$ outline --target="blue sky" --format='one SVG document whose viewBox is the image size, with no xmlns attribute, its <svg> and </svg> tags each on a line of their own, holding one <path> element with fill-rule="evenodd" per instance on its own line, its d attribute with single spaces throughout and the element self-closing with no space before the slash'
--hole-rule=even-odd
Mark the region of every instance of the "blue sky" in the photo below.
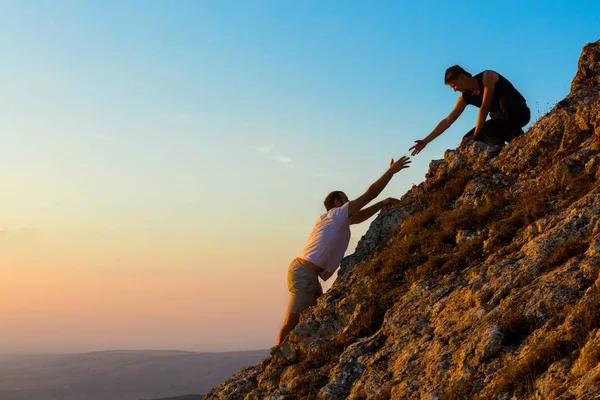
<svg viewBox="0 0 600 400">
<path fill-rule="evenodd" d="M 457 95 L 442 83 L 445 68 L 457 63 L 473 73 L 492 68 L 507 77 L 528 100 L 534 120 L 567 94 L 582 46 L 600 38 L 600 3 L 589 1 L 481 2 L 212 1 L 0 1 L 0 68 L 2 87 L 0 91 L 0 171 L 5 179 L 0 184 L 0 248 L 6 251 L 0 266 L 14 281 L 5 285 L 43 283 L 53 272 L 48 265 L 60 265 L 65 275 L 82 270 L 81 285 L 97 274 L 118 281 L 139 273 L 140 285 L 156 285 L 152 274 L 172 273 L 189 282 L 220 287 L 222 322 L 208 306 L 215 297 L 200 297 L 182 318 L 211 319 L 211 330 L 202 327 L 202 341 L 189 325 L 155 340 L 111 335 L 70 346 L 68 338 L 47 341 L 34 337 L 18 346 L 43 350 L 81 350 L 143 346 L 206 350 L 268 347 L 273 341 L 285 308 L 287 263 L 297 255 L 322 209 L 322 200 L 329 190 L 342 189 L 355 198 L 384 171 L 390 158 L 406 155 L 414 140 L 425 137 L 453 107 Z M 412 185 L 421 182 L 432 159 L 441 158 L 445 149 L 455 147 L 475 122 L 476 110 L 471 108 L 454 125 L 413 160 L 412 168 L 399 174 L 381 196 L 400 197 Z M 241 320 L 252 333 L 243 340 L 223 333 Z M 24 312 L 21 326 L 39 327 L 46 323 Z M 352 248 L 368 227 L 353 227 Z M 21 293 L 4 300 L 36 304 Z M 244 293 L 261 293 L 256 305 L 244 300 Z M 99 326 L 117 326 L 108 313 Z M 256 281 L 251 288 L 243 287 L 247 280 Z M 227 301 L 240 298 L 242 305 Z"/>
</svg>

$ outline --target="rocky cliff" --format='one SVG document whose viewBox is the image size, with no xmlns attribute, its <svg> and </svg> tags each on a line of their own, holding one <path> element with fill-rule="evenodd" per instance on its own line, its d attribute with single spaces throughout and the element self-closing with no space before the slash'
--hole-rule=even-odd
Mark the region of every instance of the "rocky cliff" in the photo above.
<svg viewBox="0 0 600 400">
<path fill-rule="evenodd" d="M 443 160 L 432 161 L 425 181 L 405 194 L 397 207 L 381 213 L 360 242 L 355 253 L 343 260 L 339 278 L 317 305 L 303 315 L 300 323 L 283 345 L 272 349 L 270 356 L 255 367 L 244 369 L 209 393 L 205 399 L 521 399 L 600 399 L 600 184 L 600 40 L 584 47 L 569 95 L 535 123 L 529 131 L 502 149 L 472 142 L 464 151 L 448 150 Z"/>
</svg>

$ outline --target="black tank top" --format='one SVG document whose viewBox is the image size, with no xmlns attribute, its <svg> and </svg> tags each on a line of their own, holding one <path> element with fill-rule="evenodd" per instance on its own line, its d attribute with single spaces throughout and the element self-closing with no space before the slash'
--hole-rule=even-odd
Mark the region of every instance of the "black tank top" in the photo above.
<svg viewBox="0 0 600 400">
<path fill-rule="evenodd" d="M 503 97 L 508 96 L 515 100 L 519 100 L 525 103 L 526 101 L 524 97 L 520 94 L 508 80 L 498 73 L 499 78 L 495 85 L 490 110 L 490 114 L 500 112 L 499 100 Z M 484 71 L 474 76 L 479 85 L 480 93 L 476 95 L 469 91 L 465 91 L 462 96 L 466 104 L 473 105 L 477 107 L 481 107 L 483 96 L 484 87 L 483 82 L 483 77 Z"/>
</svg>

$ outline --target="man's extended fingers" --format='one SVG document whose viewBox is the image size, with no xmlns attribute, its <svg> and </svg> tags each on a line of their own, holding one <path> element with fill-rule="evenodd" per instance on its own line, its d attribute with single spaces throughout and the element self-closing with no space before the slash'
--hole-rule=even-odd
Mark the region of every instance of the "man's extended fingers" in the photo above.
<svg viewBox="0 0 600 400">
<path fill-rule="evenodd" d="M 398 165 L 399 164 L 401 168 L 407 168 L 411 162 L 409 158 L 404 157 L 398 161 Z"/>
<path fill-rule="evenodd" d="M 420 151 L 426 146 L 424 146 L 420 143 L 418 143 L 409 149 L 409 151 L 412 150 L 412 154 L 411 155 L 413 156 L 420 153 Z"/>
<path fill-rule="evenodd" d="M 410 162 L 411 162 L 409 157 L 407 156 L 403 156 L 398 159 L 395 163 L 393 158 L 392 157 L 390 164 L 390 168 L 398 168 L 398 170 L 406 168 Z"/>
</svg>

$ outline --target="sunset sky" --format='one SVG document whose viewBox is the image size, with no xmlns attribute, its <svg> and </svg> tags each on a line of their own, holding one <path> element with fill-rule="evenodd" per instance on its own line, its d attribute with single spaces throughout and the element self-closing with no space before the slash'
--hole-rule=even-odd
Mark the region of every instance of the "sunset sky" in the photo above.
<svg viewBox="0 0 600 400">
<path fill-rule="evenodd" d="M 330 190 L 342 189 L 352 198 L 361 194 L 386 168 L 390 158 L 406 155 L 414 140 L 425 137 L 452 108 L 457 95 L 442 83 L 445 69 L 455 63 L 474 73 L 493 68 L 512 81 L 527 99 L 535 120 L 567 94 L 583 44 L 600 39 L 600 1 L 518 1 L 490 2 L 462 1 L 238 1 L 220 0 L 176 1 L 14 1 L 0 1 L 0 339 L 0 353 L 74 352 L 115 349 L 171 349 L 213 351 L 268 348 L 274 345 L 287 302 L 286 272 L 288 264 L 301 250 L 317 217 L 324 211 L 322 200 Z M 476 109 L 469 109 L 453 127 L 415 158 L 410 169 L 400 172 L 380 197 L 398 197 L 423 180 L 430 161 L 442 157 L 475 123 Z M 349 254 L 369 225 L 353 226 Z"/>
</svg>

